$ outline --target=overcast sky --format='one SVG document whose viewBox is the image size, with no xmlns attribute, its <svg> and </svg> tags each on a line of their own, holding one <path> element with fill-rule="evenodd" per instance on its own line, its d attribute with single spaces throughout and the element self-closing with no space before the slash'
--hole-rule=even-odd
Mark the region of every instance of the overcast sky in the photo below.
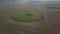
<svg viewBox="0 0 60 34">
<path fill-rule="evenodd" d="M 46 0 L 49 1 L 60 1 L 60 0 Z"/>
<path fill-rule="evenodd" d="M 60 1 L 60 0 L 22 0 L 25 1 Z"/>
<path fill-rule="evenodd" d="M 28 0 L 31 1 L 60 1 L 60 0 Z M 22 0 L 25 1 L 29 1 L 27 0 Z"/>
<path fill-rule="evenodd" d="M 32 1 L 45 1 L 43 0 L 29 0 Z"/>
</svg>

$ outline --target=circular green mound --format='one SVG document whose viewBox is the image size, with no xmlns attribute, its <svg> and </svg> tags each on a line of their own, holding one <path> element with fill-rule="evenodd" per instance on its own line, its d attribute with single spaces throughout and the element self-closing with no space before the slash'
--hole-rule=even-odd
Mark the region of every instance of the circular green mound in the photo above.
<svg viewBox="0 0 60 34">
<path fill-rule="evenodd" d="M 31 21 L 40 20 L 42 17 L 42 15 L 34 12 L 17 12 L 19 13 L 15 13 L 13 17 L 15 20 L 20 21 Z"/>
</svg>

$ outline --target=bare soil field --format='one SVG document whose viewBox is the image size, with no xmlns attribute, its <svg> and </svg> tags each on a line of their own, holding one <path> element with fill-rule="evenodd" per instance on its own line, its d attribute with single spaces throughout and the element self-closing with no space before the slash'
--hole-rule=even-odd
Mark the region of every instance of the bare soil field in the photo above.
<svg viewBox="0 0 60 34">
<path fill-rule="evenodd" d="M 5 3 L 1 4 L 0 5 L 0 34 L 47 34 L 48 31 L 48 34 L 60 34 L 60 17 L 59 19 L 60 15 L 60 9 L 54 9 L 44 8 L 44 5 L 41 3 L 37 4 L 39 3 L 35 4 L 37 3 L 33 4 L 35 3 L 21 3 L 23 4 L 19 3 L 10 3 L 4 4 Z M 40 13 L 42 13 L 44 15 L 44 19 L 40 20 L 42 21 L 30 22 L 21 22 L 15 21 L 11 19 L 10 18 L 10 14 L 13 14 L 15 12 L 19 12 L 20 11 L 34 11 Z M 41 28 L 41 29 L 40 30 L 40 28 Z"/>
</svg>

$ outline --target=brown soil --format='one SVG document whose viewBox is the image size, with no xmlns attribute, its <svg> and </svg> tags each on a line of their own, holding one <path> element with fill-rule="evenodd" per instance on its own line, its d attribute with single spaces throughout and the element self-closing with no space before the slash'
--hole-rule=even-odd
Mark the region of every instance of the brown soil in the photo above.
<svg viewBox="0 0 60 34">
<path fill-rule="evenodd" d="M 28 4 L 28 7 L 26 3 L 26 5 L 22 4 L 15 4 L 11 5 L 1 4 L 0 7 L 0 34 L 29 34 L 29 33 L 32 34 L 46 34 L 47 29 L 47 28 L 48 26 L 48 34 L 60 34 L 60 11 L 59 13 L 60 10 L 58 9 L 50 9 L 44 10 L 44 6 L 43 8 L 42 4 Z M 44 20 L 41 21 L 42 24 L 40 24 L 40 21 L 34 22 L 18 22 L 18 23 L 15 21 L 13 21 L 8 18 L 10 14 L 11 14 L 17 11 L 25 11 L 23 10 L 28 11 L 36 11 L 44 14 Z M 44 29 L 41 31 L 39 31 L 40 26 L 41 26 L 44 25 L 47 27 L 45 27 L 46 29 Z M 36 29 L 37 27 L 37 31 Z M 26 33 L 27 31 L 28 33 Z M 31 5 L 31 6 L 30 7 L 30 5 Z M 43 26 L 43 28 L 44 28 L 44 27 Z M 43 33 L 40 33 L 41 32 Z"/>
</svg>

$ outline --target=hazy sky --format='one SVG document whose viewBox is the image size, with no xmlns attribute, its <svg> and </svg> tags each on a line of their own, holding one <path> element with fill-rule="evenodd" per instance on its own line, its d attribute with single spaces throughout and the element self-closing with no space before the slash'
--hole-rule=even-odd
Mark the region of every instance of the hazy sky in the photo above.
<svg viewBox="0 0 60 34">
<path fill-rule="evenodd" d="M 31 1 L 60 1 L 60 0 L 28 0 Z M 27 0 L 22 0 L 25 1 L 29 1 Z"/>
<path fill-rule="evenodd" d="M 60 0 L 47 0 L 50 1 L 60 1 Z"/>
<path fill-rule="evenodd" d="M 25 1 L 60 1 L 60 0 L 16 0 L 16 1 L 24 1 L 25 2 Z M 7 0 L 0 0 L 0 1 L 7 1 Z M 9 0 L 8 1 L 9 1 Z M 12 0 L 11 0 L 12 1 Z"/>
<path fill-rule="evenodd" d="M 32 1 L 45 1 L 43 0 L 29 0 Z M 27 0 L 22 0 L 25 1 L 29 1 Z"/>
</svg>

